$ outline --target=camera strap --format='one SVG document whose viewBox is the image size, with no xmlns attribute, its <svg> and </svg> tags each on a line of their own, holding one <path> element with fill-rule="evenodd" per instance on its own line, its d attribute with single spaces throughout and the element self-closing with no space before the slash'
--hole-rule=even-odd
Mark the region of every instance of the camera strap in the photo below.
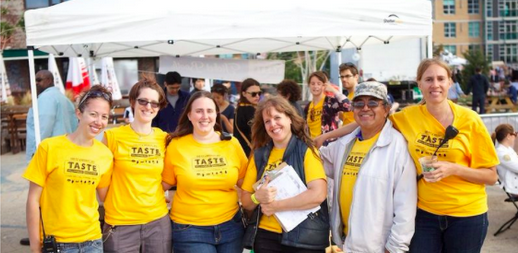
<svg viewBox="0 0 518 253">
<path fill-rule="evenodd" d="M 41 207 L 39 207 L 39 212 L 40 210 L 39 215 L 40 213 L 40 219 L 42 227 L 43 238 L 46 238 L 46 234 L 44 229 L 44 225 L 42 216 Z"/>
</svg>

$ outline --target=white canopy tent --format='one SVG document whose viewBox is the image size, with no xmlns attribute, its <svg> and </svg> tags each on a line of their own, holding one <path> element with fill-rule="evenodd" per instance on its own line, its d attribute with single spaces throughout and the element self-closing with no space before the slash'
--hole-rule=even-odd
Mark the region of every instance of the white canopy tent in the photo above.
<svg viewBox="0 0 518 253">
<path fill-rule="evenodd" d="M 388 44 L 393 40 L 415 37 L 428 38 L 427 53 L 431 56 L 432 15 L 431 2 L 427 0 L 358 0 L 321 0 L 312 4 L 294 0 L 271 0 L 253 1 L 231 0 L 210 1 L 194 0 L 179 2 L 164 0 L 75 0 L 62 3 L 51 7 L 26 11 L 25 16 L 28 49 L 34 48 L 57 55 L 101 57 L 108 56 L 114 57 L 187 56 L 273 52 L 325 50 L 339 50 L 350 47 L 359 49 L 364 45 L 370 43 Z M 29 52 L 33 101 L 33 107 L 35 102 L 34 66 Z"/>
</svg>

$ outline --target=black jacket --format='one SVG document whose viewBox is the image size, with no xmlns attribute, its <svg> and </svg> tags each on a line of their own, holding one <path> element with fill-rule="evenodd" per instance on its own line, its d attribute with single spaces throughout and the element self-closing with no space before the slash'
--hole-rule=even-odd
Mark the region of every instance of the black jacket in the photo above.
<svg viewBox="0 0 518 253">
<path fill-rule="evenodd" d="M 486 77 L 480 74 L 475 74 L 470 78 L 466 92 L 467 96 L 472 90 L 473 94 L 473 97 L 485 97 L 488 91 L 489 87 L 489 83 Z"/>
</svg>

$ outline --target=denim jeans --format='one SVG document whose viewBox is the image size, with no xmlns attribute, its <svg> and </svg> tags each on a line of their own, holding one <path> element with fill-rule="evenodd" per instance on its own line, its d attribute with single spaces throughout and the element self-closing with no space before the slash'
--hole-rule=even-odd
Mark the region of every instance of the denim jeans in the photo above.
<svg viewBox="0 0 518 253">
<path fill-rule="evenodd" d="M 226 253 L 243 253 L 243 248 L 242 241 L 244 232 L 244 228 L 241 218 L 241 213 L 239 212 L 229 221 L 213 226 L 200 226 L 185 224 L 180 224 L 173 221 L 172 223 L 173 251 L 176 253 Z"/>
<path fill-rule="evenodd" d="M 99 240 L 88 241 L 81 243 L 57 243 L 58 248 L 60 253 L 103 253 L 103 244 L 102 239 L 97 239 Z"/>
<path fill-rule="evenodd" d="M 488 224 L 487 213 L 475 216 L 467 217 L 459 217 L 443 216 L 437 215 L 418 209 L 416 216 L 416 224 L 415 233 L 411 241 L 409 252 L 414 253 L 449 253 L 453 252 L 458 253 L 473 253 L 480 252 L 487 232 Z"/>
</svg>

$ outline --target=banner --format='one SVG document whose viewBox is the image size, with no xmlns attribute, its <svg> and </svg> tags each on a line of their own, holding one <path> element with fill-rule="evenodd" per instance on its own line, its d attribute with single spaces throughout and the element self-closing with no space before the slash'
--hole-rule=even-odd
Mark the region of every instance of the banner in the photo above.
<svg viewBox="0 0 518 253">
<path fill-rule="evenodd" d="M 102 57 L 101 80 L 101 84 L 109 89 L 112 93 L 112 99 L 114 100 L 118 100 L 122 99 L 122 97 L 120 89 L 119 84 L 116 77 L 115 72 L 113 61 L 113 57 L 104 57 L 103 59 Z"/>
<path fill-rule="evenodd" d="M 10 85 L 8 81 L 6 70 L 4 63 L 2 54 L 0 52 L 0 69 L 1 89 L 1 94 L 0 101 L 4 103 L 7 102 L 8 99 L 11 95 Z"/>
<path fill-rule="evenodd" d="M 59 70 L 56 63 L 55 58 L 53 54 L 49 54 L 48 63 L 48 69 L 53 75 L 54 82 L 54 86 L 58 87 L 62 94 L 65 94 L 65 90 L 64 87 Z"/>
<path fill-rule="evenodd" d="M 82 90 L 90 88 L 90 83 L 86 64 L 84 59 L 79 57 L 69 57 L 69 67 L 67 76 L 66 87 L 67 90 L 70 89 L 72 90 L 75 98 Z"/>
<path fill-rule="evenodd" d="M 214 79 L 240 82 L 247 78 L 253 78 L 262 83 L 278 83 L 284 79 L 285 66 L 285 62 L 281 60 L 253 60 L 231 59 L 207 58 L 185 57 L 160 56 L 159 72 L 164 74 L 170 71 L 177 71 L 181 76 L 188 77 Z"/>
</svg>

